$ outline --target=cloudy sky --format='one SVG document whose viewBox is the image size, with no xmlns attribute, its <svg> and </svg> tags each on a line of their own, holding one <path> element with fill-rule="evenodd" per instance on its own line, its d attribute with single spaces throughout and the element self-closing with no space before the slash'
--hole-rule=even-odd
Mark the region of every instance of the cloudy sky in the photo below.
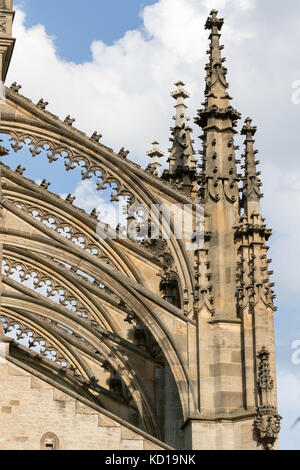
<svg viewBox="0 0 300 470">
<path fill-rule="evenodd" d="M 300 287 L 300 251 L 298 247 L 300 223 L 300 66 L 299 55 L 300 33 L 300 1 L 293 0 L 284 3 L 267 0 L 129 0 L 85 0 L 18 0 L 14 31 L 17 42 L 7 82 L 17 81 L 23 85 L 22 93 L 36 102 L 42 97 L 49 101 L 49 110 L 63 118 L 68 114 L 76 118 L 76 127 L 90 134 L 98 129 L 103 135 L 103 143 L 117 150 L 124 146 L 130 150 L 130 158 L 145 166 L 147 162 L 146 152 L 155 138 L 159 141 L 161 149 L 167 153 L 173 103 L 170 94 L 176 81 L 183 80 L 191 96 L 189 103 L 189 114 L 192 119 L 203 100 L 204 78 L 204 65 L 207 59 L 208 34 L 203 25 L 211 8 L 217 8 L 226 20 L 222 40 L 225 45 L 230 93 L 234 98 L 233 104 L 245 118 L 249 115 L 258 127 L 256 146 L 259 150 L 264 188 L 263 212 L 274 233 L 271 244 L 278 310 L 276 314 L 276 332 L 279 387 L 279 410 L 283 417 L 281 440 L 281 449 L 300 449 L 300 425 L 291 427 L 300 413 L 300 368 L 296 349 L 300 343 L 300 324 L 298 303 Z M 76 171 L 66 177 L 62 163 L 58 162 L 51 166 L 42 158 L 34 160 L 23 151 L 19 156 L 10 156 L 6 163 L 15 168 L 20 160 L 28 169 L 26 176 L 36 179 L 43 179 L 46 171 L 54 192 L 71 192 L 77 194 L 77 203 L 88 210 L 106 201 L 105 196 L 95 192 L 92 181 L 80 183 Z M 199 134 L 199 129 L 195 128 L 195 139 Z"/>
</svg>

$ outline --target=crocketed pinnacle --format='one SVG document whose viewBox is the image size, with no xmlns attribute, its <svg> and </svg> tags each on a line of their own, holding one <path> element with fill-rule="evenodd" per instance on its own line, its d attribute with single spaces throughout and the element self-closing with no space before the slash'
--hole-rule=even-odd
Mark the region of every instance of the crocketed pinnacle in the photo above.
<svg viewBox="0 0 300 470">
<path fill-rule="evenodd" d="M 256 305 L 260 299 L 275 312 L 276 308 L 273 301 L 276 297 L 272 288 L 275 284 L 270 281 L 270 277 L 274 272 L 269 270 L 269 264 L 273 261 L 267 257 L 268 248 L 267 242 L 272 233 L 267 227 L 260 211 L 260 200 L 263 196 L 260 190 L 261 183 L 258 177 L 261 173 L 256 171 L 256 167 L 259 162 L 255 160 L 254 139 L 253 138 L 257 130 L 256 126 L 252 126 L 252 121 L 248 116 L 240 133 L 246 136 L 245 141 L 245 152 L 243 156 L 246 161 L 242 167 L 244 169 L 243 186 L 242 207 L 244 211 L 236 227 L 235 239 L 239 240 L 241 253 L 240 260 L 237 265 L 237 292 L 238 304 L 242 311 L 249 302 L 252 307 Z"/>
<path fill-rule="evenodd" d="M 245 171 L 245 175 L 243 179 L 243 206 L 245 213 L 249 215 L 253 212 L 259 212 L 260 208 L 260 200 L 263 196 L 260 190 L 262 183 L 258 177 L 260 174 L 256 168 L 260 161 L 256 161 L 255 156 L 258 152 L 254 147 L 255 140 L 253 138 L 257 130 L 257 126 L 252 126 L 252 120 L 248 117 L 245 121 L 245 123 L 241 131 L 241 134 L 246 136 L 245 143 L 245 152 L 243 156 L 245 160 L 245 163 L 243 167 Z"/>
<path fill-rule="evenodd" d="M 228 107 L 231 99 L 227 91 L 229 85 L 226 79 L 227 70 L 223 65 L 226 59 L 221 57 L 221 50 L 225 47 L 220 44 L 220 40 L 221 34 L 219 33 L 225 20 L 217 17 L 217 10 L 211 10 L 211 16 L 206 20 L 205 28 L 211 30 L 211 33 L 209 37 L 210 41 L 210 45 L 207 53 L 209 56 L 209 62 L 205 68 L 207 73 L 206 78 L 206 86 L 205 95 L 208 100 L 208 106 L 215 104 L 222 108 Z M 219 100 L 216 103 L 215 100 Z"/>
<path fill-rule="evenodd" d="M 225 21 L 221 18 L 217 18 L 217 10 L 212 10 L 205 24 L 205 28 L 211 30 L 210 37 L 210 47 L 207 52 L 209 56 L 209 62 L 206 66 L 206 83 L 204 107 L 198 111 L 198 115 L 194 121 L 203 129 L 204 134 L 200 137 L 203 142 L 203 150 L 200 152 L 203 156 L 199 181 L 201 189 L 200 192 L 202 199 L 206 199 L 207 196 L 211 196 L 212 200 L 218 201 L 222 198 L 222 194 L 230 201 L 234 203 L 238 202 L 238 184 L 239 178 L 237 174 L 235 155 L 234 134 L 236 134 L 235 128 L 238 120 L 241 116 L 230 104 L 231 97 L 228 93 L 228 84 L 226 78 L 227 70 L 223 65 L 224 59 L 221 55 L 221 51 L 224 47 L 220 45 L 220 31 Z"/>
<path fill-rule="evenodd" d="M 175 126 L 171 128 L 172 137 L 169 139 L 173 144 L 171 148 L 169 149 L 170 155 L 168 159 L 169 165 L 169 170 L 164 171 L 163 178 L 183 189 L 187 194 L 194 194 L 196 191 L 196 163 L 197 161 L 194 156 L 193 141 L 191 138 L 191 134 L 192 130 L 188 123 L 189 119 L 186 114 L 187 107 L 185 103 L 185 99 L 190 97 L 184 88 L 184 84 L 181 80 L 174 84 L 178 88 L 170 94 L 176 101 L 175 107 L 176 113 L 173 118 L 175 121 Z"/>
</svg>

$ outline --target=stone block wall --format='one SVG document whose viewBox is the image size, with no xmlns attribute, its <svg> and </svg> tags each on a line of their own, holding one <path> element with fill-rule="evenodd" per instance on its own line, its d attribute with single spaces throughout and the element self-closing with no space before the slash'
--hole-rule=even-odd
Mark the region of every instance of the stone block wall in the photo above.
<svg viewBox="0 0 300 470">
<path fill-rule="evenodd" d="M 147 438 L 145 434 L 130 426 L 126 426 L 105 414 L 98 411 L 40 379 L 35 377 L 28 372 L 0 357 L 0 450 L 39 450 L 44 447 L 47 442 L 47 436 L 54 436 L 59 450 L 158 450 L 163 448 L 156 439 Z"/>
</svg>

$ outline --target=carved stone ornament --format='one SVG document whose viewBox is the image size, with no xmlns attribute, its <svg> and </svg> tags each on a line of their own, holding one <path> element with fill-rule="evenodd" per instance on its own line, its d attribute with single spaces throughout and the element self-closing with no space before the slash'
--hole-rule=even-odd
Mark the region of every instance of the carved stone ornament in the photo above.
<svg viewBox="0 0 300 470">
<path fill-rule="evenodd" d="M 101 165 L 86 154 L 77 154 L 74 150 L 67 146 L 63 146 L 49 139 L 41 139 L 27 133 L 22 133 L 10 132 L 12 145 L 11 146 L 16 153 L 25 145 L 29 145 L 29 150 L 33 157 L 37 156 L 43 151 L 47 151 L 47 157 L 50 163 L 57 161 L 61 156 L 65 161 L 65 166 L 67 171 L 73 170 L 77 167 L 81 167 L 81 176 L 83 180 L 89 179 L 95 176 L 98 178 L 97 187 L 98 190 L 104 190 L 108 187 L 112 187 L 111 201 L 119 201 L 121 196 L 127 196 L 131 198 L 132 203 L 135 203 L 137 198 L 133 191 L 129 188 L 125 182 L 120 176 L 119 172 L 112 172 L 105 166 Z"/>
<path fill-rule="evenodd" d="M 18 93 L 19 93 L 19 90 L 23 87 L 20 85 L 16 83 L 18 82 L 13 82 L 10 88 L 13 92 Z"/>
<path fill-rule="evenodd" d="M 270 371 L 270 367 L 269 358 L 270 354 L 264 346 L 260 351 L 258 355 L 259 361 L 258 382 L 258 386 L 261 391 L 271 391 L 273 388 L 273 381 L 271 377 Z"/>
<path fill-rule="evenodd" d="M 254 427 L 258 435 L 260 443 L 262 442 L 266 450 L 272 450 L 275 442 L 277 440 L 280 430 L 280 422 L 282 418 L 277 412 L 277 410 L 275 407 L 268 405 L 258 407 L 257 412 L 257 416 L 254 422 Z"/>
<path fill-rule="evenodd" d="M 49 104 L 48 102 L 43 100 L 44 99 L 39 99 L 41 100 L 37 103 L 37 107 L 43 110 L 45 110 L 48 104 Z"/>
<path fill-rule="evenodd" d="M 70 115 L 69 115 L 65 118 L 64 123 L 68 125 L 68 126 L 72 126 L 75 121 L 75 119 L 70 117 Z"/>
<path fill-rule="evenodd" d="M 69 369 L 71 364 L 64 354 L 53 344 L 47 338 L 43 336 L 37 331 L 18 320 L 12 318 L 7 314 L 1 314 L 0 320 L 3 325 L 4 333 L 5 335 L 13 338 L 16 342 L 20 343 L 27 348 L 35 351 L 43 357 L 56 363 L 64 368 Z"/>
</svg>

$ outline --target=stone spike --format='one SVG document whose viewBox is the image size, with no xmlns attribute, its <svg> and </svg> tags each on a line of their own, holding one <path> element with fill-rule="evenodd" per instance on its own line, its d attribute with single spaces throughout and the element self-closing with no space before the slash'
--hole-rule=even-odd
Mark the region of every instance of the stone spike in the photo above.
<svg viewBox="0 0 300 470">
<path fill-rule="evenodd" d="M 262 198 L 262 194 L 260 190 L 261 185 L 262 185 L 258 177 L 262 173 L 257 171 L 257 162 L 254 155 L 258 152 L 254 150 L 254 141 L 253 137 L 257 131 L 257 127 L 252 125 L 252 119 L 248 117 L 245 121 L 245 123 L 241 131 L 241 135 L 247 136 L 244 143 L 245 147 L 244 157 L 245 161 L 244 167 L 245 171 L 245 177 L 243 180 L 243 206 L 246 214 L 250 214 L 254 211 L 260 214 L 260 199 Z"/>
<path fill-rule="evenodd" d="M 228 86 L 226 79 L 227 69 L 221 65 L 226 60 L 221 57 L 221 51 L 224 47 L 220 45 L 220 36 L 221 36 L 219 32 L 222 28 L 224 22 L 224 18 L 217 18 L 217 10 L 212 10 L 207 20 L 205 25 L 205 29 L 211 30 L 210 38 L 211 42 L 208 52 L 209 57 L 210 61 L 206 68 L 207 73 L 206 82 L 206 96 L 213 92 L 213 90 L 219 87 L 225 91 Z M 225 93 L 226 101 L 230 99 L 228 93 Z"/>
</svg>

